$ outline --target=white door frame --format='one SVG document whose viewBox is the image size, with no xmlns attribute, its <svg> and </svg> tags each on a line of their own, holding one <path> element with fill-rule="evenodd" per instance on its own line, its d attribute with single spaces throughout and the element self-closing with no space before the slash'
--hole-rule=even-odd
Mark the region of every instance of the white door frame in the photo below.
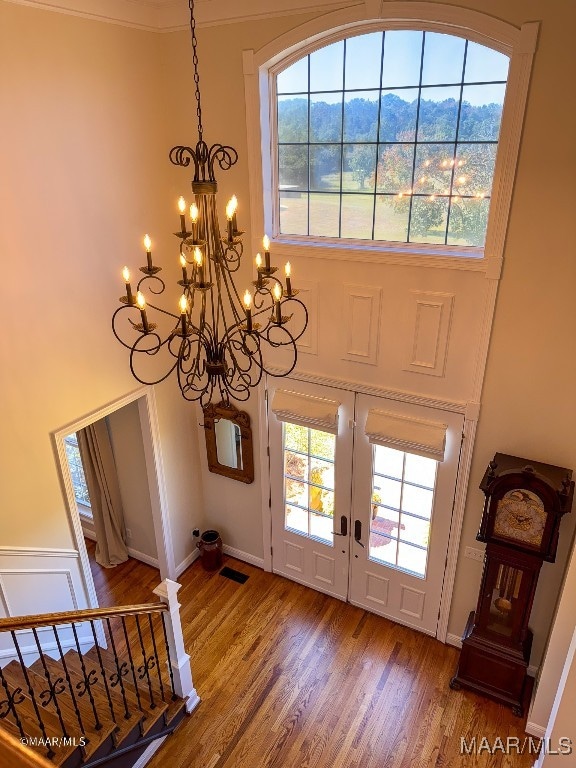
<svg viewBox="0 0 576 768">
<path fill-rule="evenodd" d="M 464 414 L 463 440 L 458 473 L 456 483 L 454 505 L 445 572 L 436 637 L 442 642 L 447 642 L 448 624 L 455 579 L 468 485 L 477 424 L 480 408 L 479 403 L 475 402 L 453 401 L 430 397 L 410 392 L 380 388 L 355 381 L 325 377 L 318 374 L 302 372 L 292 372 L 289 378 L 349 390 L 361 394 L 373 395 L 393 400 L 418 404 L 442 410 Z M 262 449 L 260 455 L 264 559 L 264 570 L 272 572 L 271 533 L 271 511 L 270 504 L 271 482 L 268 451 L 267 404 L 265 393 L 259 398 L 260 414 L 260 437 Z"/>
<path fill-rule="evenodd" d="M 161 452 L 155 395 L 152 387 L 144 386 L 53 432 L 52 437 L 57 459 L 57 464 L 63 487 L 69 521 L 75 546 L 79 554 L 80 565 L 89 607 L 99 607 L 77 504 L 75 498 L 70 470 L 66 455 L 64 439 L 70 434 L 76 432 L 137 400 L 144 449 L 146 469 L 160 574 L 160 580 L 169 579 L 176 580 L 176 575 L 164 474 Z"/>
</svg>

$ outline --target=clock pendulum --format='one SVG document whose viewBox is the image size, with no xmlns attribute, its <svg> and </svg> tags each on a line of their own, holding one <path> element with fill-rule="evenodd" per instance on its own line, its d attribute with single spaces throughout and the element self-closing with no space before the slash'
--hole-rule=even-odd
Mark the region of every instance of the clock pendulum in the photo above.
<svg viewBox="0 0 576 768">
<path fill-rule="evenodd" d="M 523 715 L 527 675 L 533 636 L 528 625 L 542 561 L 555 562 L 561 517 L 571 510 L 574 492 L 572 470 L 497 453 L 487 468 L 480 486 L 485 495 L 484 509 L 477 539 L 487 543 L 481 584 L 476 610 L 471 612 L 462 639 L 462 649 L 457 671 L 450 684 L 454 690 L 463 686 L 512 706 L 514 713 Z"/>
</svg>

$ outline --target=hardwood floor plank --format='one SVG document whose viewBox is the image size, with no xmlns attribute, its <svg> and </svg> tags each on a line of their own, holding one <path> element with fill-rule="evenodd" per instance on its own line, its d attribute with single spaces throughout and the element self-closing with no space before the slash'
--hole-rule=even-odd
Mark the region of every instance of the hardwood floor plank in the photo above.
<svg viewBox="0 0 576 768">
<path fill-rule="evenodd" d="M 458 651 L 424 635 L 254 567 L 225 557 L 226 563 L 250 577 L 243 585 L 204 571 L 197 561 L 178 579 L 182 585 L 179 595 L 186 648 L 191 656 L 193 676 L 202 703 L 153 757 L 149 768 L 377 768 L 531 768 L 536 755 L 462 754 L 460 738 L 492 741 L 514 736 L 524 737 L 524 720 L 515 717 L 510 709 L 470 692 L 449 690 L 448 685 L 457 663 Z M 96 586 L 102 605 L 152 601 L 159 571 L 132 560 L 108 572 L 93 565 Z"/>
</svg>

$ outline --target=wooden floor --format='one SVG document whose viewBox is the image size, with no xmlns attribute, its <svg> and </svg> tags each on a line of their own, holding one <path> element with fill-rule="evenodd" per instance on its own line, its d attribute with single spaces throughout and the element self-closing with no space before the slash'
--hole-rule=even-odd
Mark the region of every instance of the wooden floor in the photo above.
<svg viewBox="0 0 576 768">
<path fill-rule="evenodd" d="M 469 745 L 475 736 L 478 746 L 511 737 L 525 738 L 524 723 L 506 708 L 470 692 L 449 690 L 448 684 L 456 666 L 458 651 L 426 636 L 239 561 L 225 558 L 228 565 L 250 576 L 244 586 L 202 568 L 197 561 L 178 579 L 182 585 L 179 595 L 186 647 L 191 656 L 194 679 L 201 703 L 153 757 L 149 768 L 394 768 L 472 766 L 528 768 L 535 761 L 535 755 L 494 753 L 461 754 L 461 737 Z M 158 571 L 132 559 L 116 569 L 105 570 L 94 564 L 95 582 L 102 606 L 153 601 L 152 589 L 158 580 Z"/>
</svg>

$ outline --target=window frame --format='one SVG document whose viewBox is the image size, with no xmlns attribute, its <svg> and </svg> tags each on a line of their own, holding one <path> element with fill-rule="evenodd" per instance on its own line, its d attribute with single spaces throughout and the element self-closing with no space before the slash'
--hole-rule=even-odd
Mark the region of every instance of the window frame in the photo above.
<svg viewBox="0 0 576 768">
<path fill-rule="evenodd" d="M 84 470 L 79 449 L 78 439 L 76 433 L 72 432 L 64 438 L 64 447 L 67 459 L 70 469 L 70 474 L 74 496 L 77 506 L 79 514 L 83 517 L 89 520 L 93 519 L 91 504 L 84 501 L 80 500 L 76 494 L 76 488 L 72 474 L 72 470 L 66 449 L 67 445 L 77 448 L 83 475 L 84 477 L 84 484 L 86 488 L 86 493 L 89 500 L 89 492 L 87 484 L 85 480 Z"/>
<path fill-rule="evenodd" d="M 363 7 L 344 9 L 305 23 L 267 44 L 257 52 L 244 50 L 244 65 L 249 153 L 251 216 L 254 250 L 261 250 L 261 237 L 266 232 L 271 238 L 277 259 L 289 258 L 294 252 L 307 257 L 351 261 L 398 263 L 485 272 L 497 279 L 500 273 L 531 68 L 538 30 L 538 22 L 526 23 L 519 28 L 476 11 L 433 3 L 406 3 L 392 1 L 384 5 L 385 18 L 358 19 L 358 15 L 367 12 Z M 492 198 L 484 247 L 460 246 L 346 239 L 331 239 L 309 236 L 280 234 L 276 201 L 277 147 L 276 116 L 276 75 L 300 59 L 321 48 L 349 37 L 384 30 L 419 30 L 453 35 L 486 46 L 510 57 L 510 62 L 492 190 Z"/>
</svg>

